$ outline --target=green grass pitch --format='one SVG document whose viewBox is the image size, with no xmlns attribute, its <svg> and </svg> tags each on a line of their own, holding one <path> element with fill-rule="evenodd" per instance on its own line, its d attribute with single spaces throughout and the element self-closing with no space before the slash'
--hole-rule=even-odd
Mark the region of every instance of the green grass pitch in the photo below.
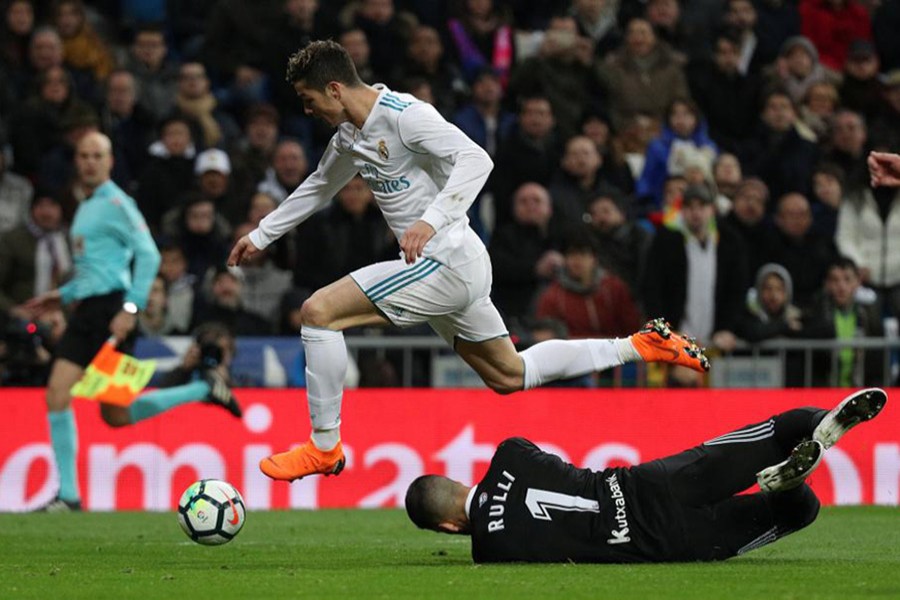
<svg viewBox="0 0 900 600">
<path fill-rule="evenodd" d="M 188 598 L 201 600 L 303 598 L 496 598 L 731 599 L 800 599 L 900 598 L 900 511 L 885 507 L 824 508 L 817 522 L 806 530 L 740 558 L 712 564 L 616 565 L 509 565 L 475 566 L 470 561 L 468 537 L 436 535 L 414 529 L 400 510 L 250 512 L 244 529 L 234 542 L 217 548 L 195 545 L 180 531 L 173 513 L 103 513 L 64 515 L 0 514 L 0 599 Z"/>
</svg>

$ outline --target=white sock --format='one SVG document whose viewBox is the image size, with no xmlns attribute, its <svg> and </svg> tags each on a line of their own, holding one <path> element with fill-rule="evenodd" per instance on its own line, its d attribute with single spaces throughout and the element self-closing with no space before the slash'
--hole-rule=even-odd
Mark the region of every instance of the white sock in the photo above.
<svg viewBox="0 0 900 600">
<path fill-rule="evenodd" d="M 535 345 L 520 353 L 525 366 L 524 389 L 531 389 L 556 380 L 575 377 L 621 365 L 641 358 L 627 338 L 621 339 L 612 339 L 558 340 L 549 340 Z"/>
<path fill-rule="evenodd" d="M 319 449 L 326 451 L 333 449 L 340 438 L 339 428 L 343 386 L 347 368 L 347 351 L 342 332 L 316 327 L 302 326 L 301 335 L 305 349 L 307 394 L 310 417 L 313 430 L 311 436 L 312 440 Z"/>
</svg>

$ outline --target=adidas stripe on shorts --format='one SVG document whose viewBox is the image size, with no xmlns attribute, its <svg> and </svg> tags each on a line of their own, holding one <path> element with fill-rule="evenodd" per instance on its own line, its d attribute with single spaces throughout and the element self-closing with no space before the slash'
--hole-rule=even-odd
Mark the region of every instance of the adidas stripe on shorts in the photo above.
<svg viewBox="0 0 900 600">
<path fill-rule="evenodd" d="M 407 327 L 426 322 L 451 345 L 456 337 L 474 343 L 509 335 L 499 313 L 490 299 L 492 276 L 489 256 L 486 252 L 467 264 L 451 268 L 430 258 L 422 257 L 409 266 L 402 260 L 379 262 L 354 271 L 349 275 L 366 295 L 391 322 L 400 327 Z"/>
</svg>

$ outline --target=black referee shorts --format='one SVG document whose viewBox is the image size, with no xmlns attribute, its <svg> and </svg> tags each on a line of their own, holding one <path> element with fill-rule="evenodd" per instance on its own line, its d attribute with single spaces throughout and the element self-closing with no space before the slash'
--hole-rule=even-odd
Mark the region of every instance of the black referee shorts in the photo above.
<svg viewBox="0 0 900 600">
<path fill-rule="evenodd" d="M 81 300 L 68 321 L 67 327 L 55 351 L 55 358 L 63 358 L 84 367 L 88 365 L 111 334 L 109 328 L 110 322 L 122 308 L 124 293 L 120 291 L 98 296 L 93 296 Z M 116 346 L 119 351 L 130 354 L 133 350 L 136 337 L 136 327 L 126 339 Z"/>
</svg>

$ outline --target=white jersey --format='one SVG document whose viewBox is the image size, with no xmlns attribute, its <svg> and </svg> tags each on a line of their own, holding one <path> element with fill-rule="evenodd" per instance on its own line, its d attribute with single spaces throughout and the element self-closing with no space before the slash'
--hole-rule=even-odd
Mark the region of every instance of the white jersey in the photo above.
<svg viewBox="0 0 900 600">
<path fill-rule="evenodd" d="M 450 267 L 468 263 L 487 251 L 480 239 L 470 227 L 466 213 L 488 178 L 493 164 L 487 153 L 452 124 L 447 122 L 432 106 L 408 94 L 395 93 L 378 83 L 379 95 L 361 130 L 350 123 L 341 124 L 329 143 L 316 171 L 310 176 L 251 232 L 250 239 L 257 248 L 264 248 L 327 204 L 348 181 L 358 173 L 366 180 L 384 217 L 398 240 L 418 219 L 429 223 L 437 233 L 424 248 L 423 255 Z"/>
</svg>

